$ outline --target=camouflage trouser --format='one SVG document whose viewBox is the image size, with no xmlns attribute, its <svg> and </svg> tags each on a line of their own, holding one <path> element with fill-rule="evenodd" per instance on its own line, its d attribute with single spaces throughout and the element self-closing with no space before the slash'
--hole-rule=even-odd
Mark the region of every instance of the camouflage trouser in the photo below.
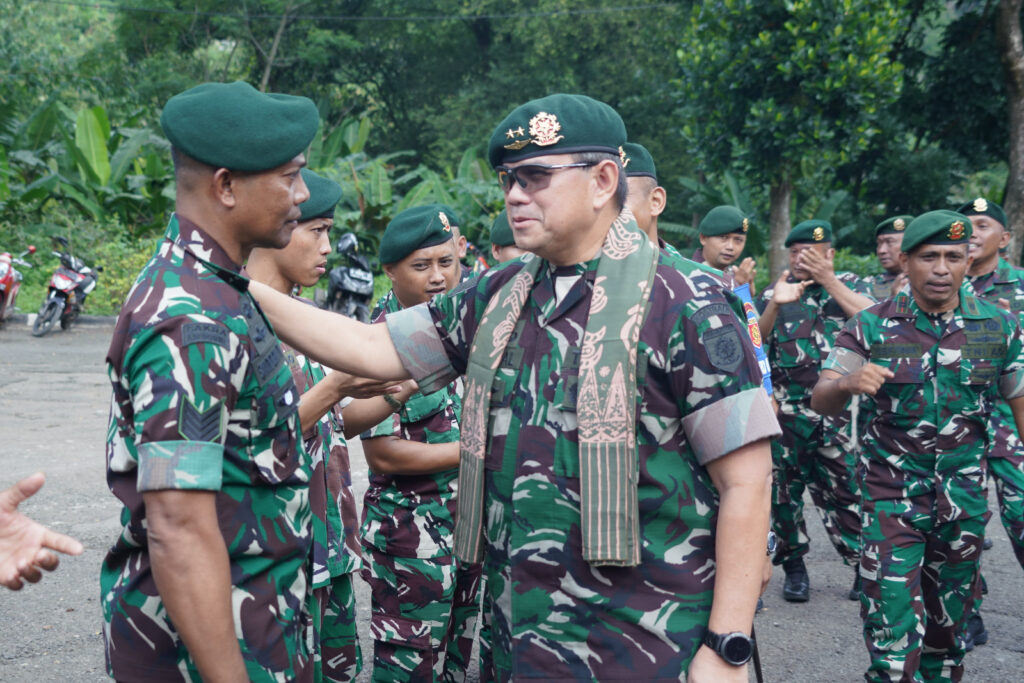
<svg viewBox="0 0 1024 683">
<path fill-rule="evenodd" d="M 426 559 L 399 557 L 382 552 L 376 548 L 364 547 L 364 567 L 361 574 L 370 586 L 372 596 L 371 633 L 374 640 L 373 681 L 464 681 L 469 662 L 479 609 L 478 596 L 481 572 L 480 564 L 462 568 L 453 556 Z"/>
<path fill-rule="evenodd" d="M 994 435 L 991 448 L 988 454 L 988 470 L 995 483 L 999 503 L 1001 520 L 1012 544 L 1015 555 L 1020 565 L 1024 569 L 1024 446 L 1017 434 L 1016 427 L 1012 420 L 1008 424 L 1006 416 L 997 411 L 993 416 Z"/>
<path fill-rule="evenodd" d="M 865 640 L 871 661 L 866 677 L 867 681 L 958 681 L 962 679 L 964 650 L 963 627 L 973 605 L 985 523 L 987 516 L 938 524 L 933 515 L 934 495 L 924 495 L 908 499 L 863 501 L 864 524 L 860 570 L 862 579 L 861 612 Z"/>
<path fill-rule="evenodd" d="M 786 414 L 780 411 L 778 417 L 783 433 L 781 438 L 772 442 L 773 472 L 774 482 L 772 500 L 773 528 L 780 543 L 773 559 L 775 565 L 806 555 L 809 550 L 809 540 L 803 514 L 803 495 L 806 487 L 819 511 L 828 537 L 846 564 L 855 567 L 859 556 L 860 508 L 855 476 L 856 456 L 846 446 L 847 441 L 831 429 L 826 443 L 823 426 L 806 417 Z"/>
<path fill-rule="evenodd" d="M 479 647 L 479 668 L 481 681 L 489 681 L 494 679 L 493 667 L 494 667 L 492 648 L 492 623 L 493 617 L 488 590 L 486 574 L 481 578 L 480 597 L 480 628 L 478 637 Z"/>
<path fill-rule="evenodd" d="M 362 660 L 356 625 L 356 605 L 352 574 L 344 574 L 331 579 L 331 584 L 313 589 L 311 611 L 313 618 L 315 681 L 343 682 L 354 681 L 362 668 Z"/>
</svg>

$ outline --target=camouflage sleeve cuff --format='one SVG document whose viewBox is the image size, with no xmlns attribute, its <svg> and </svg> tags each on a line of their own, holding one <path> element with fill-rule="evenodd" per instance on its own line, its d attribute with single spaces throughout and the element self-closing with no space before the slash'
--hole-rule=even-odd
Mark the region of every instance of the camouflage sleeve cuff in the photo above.
<svg viewBox="0 0 1024 683">
<path fill-rule="evenodd" d="M 386 436 L 397 435 L 400 430 L 400 418 L 398 413 L 393 413 L 387 417 L 374 427 L 364 432 L 360 436 L 361 439 L 365 439 Z"/>
<path fill-rule="evenodd" d="M 844 376 L 851 374 L 863 366 L 868 362 L 865 358 L 852 350 L 841 347 L 835 347 L 822 365 L 822 370 L 832 370 Z"/>
<path fill-rule="evenodd" d="M 138 469 L 137 488 L 139 492 L 171 489 L 216 491 L 221 489 L 223 468 L 223 446 L 217 443 L 194 441 L 141 442 L 138 447 Z"/>
<path fill-rule="evenodd" d="M 1000 394 L 1004 399 L 1009 400 L 1024 396 L 1024 370 L 1017 370 L 1000 376 L 999 383 L 999 388 Z"/>
<path fill-rule="evenodd" d="M 683 428 L 700 464 L 704 465 L 747 445 L 763 439 L 781 436 L 781 431 L 772 406 L 763 388 L 759 385 L 719 400 L 684 417 Z"/>
<path fill-rule="evenodd" d="M 432 318 L 429 305 L 423 304 L 389 314 L 386 318 L 386 323 L 393 342 L 405 368 L 417 382 L 422 393 L 427 394 L 437 391 L 443 388 L 458 376 L 445 352 L 442 341 Z"/>
</svg>

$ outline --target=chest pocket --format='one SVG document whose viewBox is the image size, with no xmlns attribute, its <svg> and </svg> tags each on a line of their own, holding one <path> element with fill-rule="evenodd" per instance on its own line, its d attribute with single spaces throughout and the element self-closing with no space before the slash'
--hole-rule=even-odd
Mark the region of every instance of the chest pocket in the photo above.
<svg viewBox="0 0 1024 683">
<path fill-rule="evenodd" d="M 925 401 L 924 388 L 924 372 L 923 351 L 920 344 L 910 343 L 882 342 L 871 347 L 871 362 L 887 368 L 894 373 L 894 377 L 887 379 L 875 398 L 881 414 L 896 416 L 919 416 L 923 414 Z"/>
<path fill-rule="evenodd" d="M 781 305 L 777 315 L 777 322 L 781 323 L 777 332 L 780 342 L 802 339 L 810 339 L 813 335 L 815 315 L 811 309 L 795 302 Z"/>
<path fill-rule="evenodd" d="M 242 312 L 248 323 L 252 369 L 256 385 L 251 404 L 251 425 L 248 446 L 254 467 L 253 477 L 274 485 L 294 481 L 308 481 L 308 473 L 298 472 L 303 460 L 298 440 L 298 392 L 281 346 L 260 314 L 249 301 L 242 303 Z"/>
<path fill-rule="evenodd" d="M 982 341 L 970 335 L 967 342 L 961 347 L 960 374 L 961 383 L 979 388 L 994 384 L 998 379 L 1002 361 L 1007 352 L 1007 344 L 1003 341 Z M 997 335 L 992 335 L 991 339 L 998 339 Z"/>
</svg>

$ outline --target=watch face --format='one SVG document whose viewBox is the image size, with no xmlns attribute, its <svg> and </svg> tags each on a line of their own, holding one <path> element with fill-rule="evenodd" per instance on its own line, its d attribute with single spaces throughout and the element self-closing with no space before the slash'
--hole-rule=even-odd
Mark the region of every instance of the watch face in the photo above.
<svg viewBox="0 0 1024 683">
<path fill-rule="evenodd" d="M 767 539 L 767 550 L 768 554 L 774 553 L 777 547 L 777 537 L 774 531 L 769 531 Z"/>
<path fill-rule="evenodd" d="M 737 665 L 745 663 L 749 660 L 752 654 L 752 645 L 750 640 L 741 634 L 729 634 L 726 638 L 722 646 L 722 654 L 726 661 Z"/>
</svg>

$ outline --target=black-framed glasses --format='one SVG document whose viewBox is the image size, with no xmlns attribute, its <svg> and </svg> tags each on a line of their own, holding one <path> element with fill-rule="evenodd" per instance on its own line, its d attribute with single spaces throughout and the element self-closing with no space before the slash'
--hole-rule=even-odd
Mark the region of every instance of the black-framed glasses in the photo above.
<svg viewBox="0 0 1024 683">
<path fill-rule="evenodd" d="M 595 166 L 596 162 L 576 162 L 565 164 L 548 165 L 536 164 L 527 164 L 514 167 L 500 166 L 496 167 L 499 182 L 504 191 L 510 191 L 514 181 L 525 191 L 529 192 L 546 188 L 554 171 L 571 168 L 585 168 Z"/>
</svg>

